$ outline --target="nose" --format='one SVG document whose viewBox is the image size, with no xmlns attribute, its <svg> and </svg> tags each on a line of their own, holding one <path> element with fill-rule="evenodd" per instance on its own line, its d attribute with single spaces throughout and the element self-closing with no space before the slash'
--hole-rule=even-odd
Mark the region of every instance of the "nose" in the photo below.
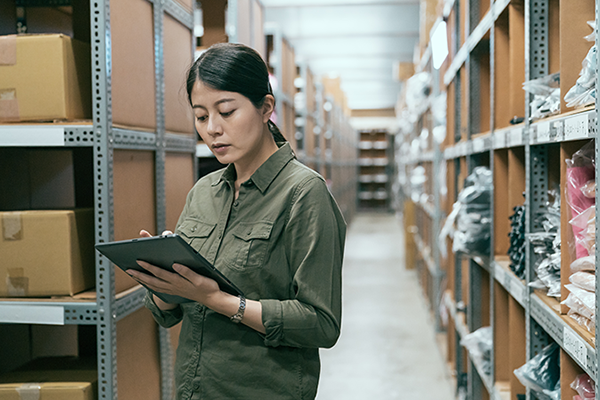
<svg viewBox="0 0 600 400">
<path fill-rule="evenodd" d="M 222 127 L 218 117 L 214 116 L 209 116 L 207 124 L 207 133 L 212 136 L 218 135 L 222 134 Z"/>
</svg>

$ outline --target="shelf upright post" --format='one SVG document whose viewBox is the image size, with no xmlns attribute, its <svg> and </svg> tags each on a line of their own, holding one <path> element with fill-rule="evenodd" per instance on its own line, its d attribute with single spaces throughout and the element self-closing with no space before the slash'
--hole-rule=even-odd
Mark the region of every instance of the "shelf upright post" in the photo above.
<svg viewBox="0 0 600 400">
<path fill-rule="evenodd" d="M 495 185 L 492 185 L 492 192 L 490 198 L 490 220 L 492 221 L 490 227 L 489 272 L 489 282 L 490 300 L 489 304 L 490 326 L 492 333 L 492 343 L 496 343 L 495 330 L 494 326 L 495 324 L 495 267 L 494 259 L 495 253 L 495 245 L 494 226 L 495 216 L 494 212 L 495 208 Z M 495 38 L 495 32 L 496 20 L 494 20 L 491 27 L 490 34 L 490 45 L 489 49 L 490 55 L 490 96 L 489 103 L 490 111 L 489 130 L 491 134 L 492 144 L 489 151 L 489 156 L 490 170 L 493 178 L 495 169 L 494 158 L 494 148 L 493 143 L 495 124 L 494 126 L 495 116 Z M 492 378 L 492 384 L 495 384 L 495 351 L 492 350 L 490 356 L 490 375 Z M 490 11 L 494 6 L 494 0 L 490 0 Z"/>
<path fill-rule="evenodd" d="M 595 123 L 596 138 L 595 141 L 595 154 L 596 160 L 600 160 L 600 141 L 598 138 L 598 132 L 600 132 L 599 116 L 600 110 L 599 104 L 596 100 L 595 105 L 596 116 Z M 599 317 L 600 307 L 600 299 L 598 295 L 598 290 L 596 290 L 596 295 L 595 318 L 594 322 L 595 328 L 595 343 L 600 343 L 600 331 Z M 598 24 L 600 20 L 600 7 L 599 0 L 595 0 L 595 43 L 597 47 L 600 42 L 600 37 L 598 29 Z M 600 288 L 600 272 L 598 266 L 598 262 L 600 262 L 600 248 L 596 244 L 595 257 L 595 264 L 596 288 Z M 596 371 L 596 375 L 592 377 L 595 383 L 595 393 L 600 393 L 600 368 L 597 368 Z M 600 85 L 598 62 L 596 62 L 595 75 L 595 87 L 599 89 Z M 596 162 L 595 170 L 596 188 L 598 187 L 600 168 Z M 600 219 L 596 218 L 595 238 L 599 237 L 600 223 Z M 598 367 L 600 364 L 600 352 L 596 347 L 596 356 L 595 365 Z M 595 194 L 596 204 L 598 204 L 600 196 L 597 188 Z"/>
<path fill-rule="evenodd" d="M 90 1 L 90 10 L 92 45 L 92 83 L 94 142 L 94 181 L 95 205 L 94 209 L 95 225 L 95 243 L 110 242 L 114 237 L 113 190 L 113 154 L 114 138 L 112 128 L 112 101 L 111 78 L 112 69 L 111 50 L 110 5 L 109 0 Z M 115 286 L 114 269 L 108 259 L 96 253 L 96 284 L 98 315 L 97 332 L 98 400 L 117 400 L 117 364 Z"/>
<path fill-rule="evenodd" d="M 164 29 L 165 7 L 164 0 L 154 0 L 153 5 L 155 66 L 155 84 L 156 132 L 155 165 L 156 224 L 157 230 L 156 234 L 161 234 L 166 228 L 166 198 L 165 175 L 166 153 L 165 102 Z M 161 374 L 161 400 L 168 400 L 172 398 L 173 394 L 174 369 L 172 361 L 171 341 L 168 329 L 158 326 Z"/>
<path fill-rule="evenodd" d="M 531 146 L 528 139 L 530 127 L 530 109 L 531 95 L 526 94 L 525 126 L 526 182 L 526 236 L 543 229 L 535 222 L 536 217 L 546 206 L 548 201 L 547 146 Z M 525 81 L 548 75 L 548 0 L 526 0 L 525 5 Z M 531 289 L 529 285 L 535 278 L 534 266 L 537 259 L 530 242 L 526 247 L 526 296 L 524 300 L 525 304 L 526 332 L 526 360 L 533 358 L 550 340 L 548 335 L 532 317 L 531 312 Z M 527 389 L 527 398 L 532 398 L 531 390 Z"/>
<path fill-rule="evenodd" d="M 441 182 L 440 171 L 443 155 L 440 149 L 440 145 L 434 137 L 432 141 L 434 154 L 433 159 L 433 174 L 432 178 L 434 209 L 432 217 L 432 230 L 430 239 L 432 256 L 435 267 L 435 276 L 433 276 L 433 300 L 432 304 L 435 317 L 435 328 L 438 333 L 443 330 L 441 318 L 439 311 L 442 295 L 442 288 L 443 272 L 441 268 L 441 262 L 439 246 L 435 245 L 441 229 L 441 202 L 440 195 Z M 439 70 L 433 68 L 433 96 L 440 96 L 440 91 L 441 79 Z M 389 182 L 394 174 L 392 171 L 388 173 L 390 177 Z M 387 187 L 387 192 L 392 192 L 388 183 Z M 393 141 L 391 141 L 389 147 L 393 150 Z M 393 159 L 389 154 L 388 158 Z"/>
</svg>

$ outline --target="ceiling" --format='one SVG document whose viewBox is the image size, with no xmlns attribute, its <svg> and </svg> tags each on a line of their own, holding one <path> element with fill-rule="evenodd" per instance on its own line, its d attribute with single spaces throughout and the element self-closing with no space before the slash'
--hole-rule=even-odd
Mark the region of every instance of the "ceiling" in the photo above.
<svg viewBox="0 0 600 400">
<path fill-rule="evenodd" d="M 294 48 L 297 62 L 307 62 L 315 77 L 328 76 L 341 78 L 342 88 L 346 94 L 350 109 L 382 109 L 395 108 L 401 84 L 394 78 L 394 65 L 399 62 L 412 62 L 419 31 L 419 0 L 260 0 L 265 8 L 265 22 L 276 23 Z"/>
</svg>

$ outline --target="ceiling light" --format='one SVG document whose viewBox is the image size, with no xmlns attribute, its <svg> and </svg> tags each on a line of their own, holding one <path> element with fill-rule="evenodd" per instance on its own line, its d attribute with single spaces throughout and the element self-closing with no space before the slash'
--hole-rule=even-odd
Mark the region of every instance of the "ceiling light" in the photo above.
<svg viewBox="0 0 600 400">
<path fill-rule="evenodd" d="M 445 60 L 448 55 L 448 47 L 447 36 L 446 23 L 443 21 L 439 21 L 433 29 L 433 33 L 431 39 L 432 54 L 433 62 L 433 66 L 435 69 L 439 69 Z"/>
</svg>

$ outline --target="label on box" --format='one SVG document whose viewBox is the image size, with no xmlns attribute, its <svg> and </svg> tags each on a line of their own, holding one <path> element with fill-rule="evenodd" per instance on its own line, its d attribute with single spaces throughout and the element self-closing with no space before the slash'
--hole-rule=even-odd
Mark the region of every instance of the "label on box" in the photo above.
<svg viewBox="0 0 600 400">
<path fill-rule="evenodd" d="M 522 143 L 522 129 L 518 128 L 519 129 L 514 129 L 510 131 L 510 138 L 509 142 L 512 147 L 516 146 L 520 146 Z"/>
<path fill-rule="evenodd" d="M 583 138 L 588 137 L 588 114 L 582 114 L 566 119 L 564 123 L 564 129 L 565 139 L 568 140 Z"/>
<path fill-rule="evenodd" d="M 537 125 L 537 142 L 540 143 L 546 142 L 550 141 L 550 123 L 548 122 L 542 122 Z"/>
<path fill-rule="evenodd" d="M 586 347 L 582 339 L 569 327 L 564 327 L 563 334 L 563 346 L 571 355 L 574 358 L 583 366 L 587 366 L 587 352 Z"/>
<path fill-rule="evenodd" d="M 504 132 L 495 132 L 494 135 L 494 148 L 498 149 L 506 147 L 506 133 Z"/>
</svg>

